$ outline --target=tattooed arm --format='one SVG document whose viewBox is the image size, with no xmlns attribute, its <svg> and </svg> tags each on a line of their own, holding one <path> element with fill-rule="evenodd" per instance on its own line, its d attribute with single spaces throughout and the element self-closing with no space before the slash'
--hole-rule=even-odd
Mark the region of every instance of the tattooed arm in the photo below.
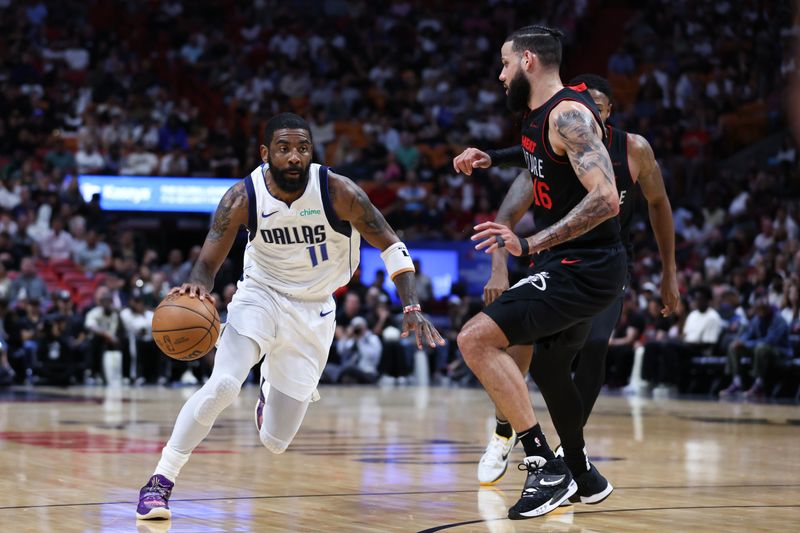
<svg viewBox="0 0 800 533">
<path fill-rule="evenodd" d="M 248 218 L 248 199 L 243 181 L 239 181 L 228 190 L 220 201 L 213 218 L 212 225 L 207 235 L 198 259 L 194 265 L 187 282 L 179 288 L 174 288 L 170 293 L 188 294 L 193 297 L 198 296 L 202 299 L 207 296 L 213 287 L 216 274 L 225 259 L 229 253 L 240 227 L 247 224 Z"/>
<path fill-rule="evenodd" d="M 549 139 L 555 151 L 560 154 L 566 153 L 577 176 L 588 192 L 581 202 L 574 208 L 559 222 L 527 239 L 532 253 L 544 250 L 584 234 L 604 221 L 617 215 L 619 211 L 619 200 L 612 165 L 607 151 L 602 141 L 600 126 L 586 107 L 575 102 L 565 101 L 555 107 L 549 117 Z"/>
<path fill-rule="evenodd" d="M 502 203 L 495 218 L 495 222 L 513 229 L 533 203 L 533 184 L 529 171 L 522 171 L 513 182 Z M 508 272 L 508 250 L 504 248 L 498 248 L 491 256 L 492 266 L 491 275 L 484 289 L 484 302 L 487 306 L 509 287 Z"/>
<path fill-rule="evenodd" d="M 674 238 L 674 225 L 670 202 L 667 196 L 661 172 L 649 142 L 642 135 L 628 134 L 627 139 L 629 167 L 634 178 L 640 184 L 642 192 L 647 202 L 650 221 L 659 250 L 662 264 L 661 296 L 664 306 L 661 313 L 666 316 L 673 312 L 676 308 L 680 298 L 676 275 L 675 249 Z"/>
<path fill-rule="evenodd" d="M 379 211 L 371 202 L 365 192 L 348 178 L 329 171 L 329 194 L 335 213 L 341 220 L 348 221 L 363 237 L 371 245 L 382 252 L 400 240 Z M 430 346 L 444 343 L 442 337 L 429 321 L 419 312 L 404 313 L 403 336 L 407 336 L 412 329 L 416 334 L 418 347 L 422 347 L 423 341 Z M 414 272 L 402 272 L 394 277 L 393 281 L 397 289 L 398 294 L 404 306 L 418 305 L 419 301 L 416 293 Z"/>
</svg>

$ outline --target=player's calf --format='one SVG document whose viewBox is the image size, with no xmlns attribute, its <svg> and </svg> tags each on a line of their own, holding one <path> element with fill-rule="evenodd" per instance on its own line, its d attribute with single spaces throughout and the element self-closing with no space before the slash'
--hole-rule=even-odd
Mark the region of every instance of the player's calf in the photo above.
<svg viewBox="0 0 800 533">
<path fill-rule="evenodd" d="M 275 454 L 281 454 L 288 448 L 289 442 L 285 442 L 269 434 L 263 424 L 264 416 L 264 410 L 270 385 L 262 377 L 259 389 L 259 396 L 255 408 L 255 422 L 262 444 L 271 452 Z"/>
</svg>

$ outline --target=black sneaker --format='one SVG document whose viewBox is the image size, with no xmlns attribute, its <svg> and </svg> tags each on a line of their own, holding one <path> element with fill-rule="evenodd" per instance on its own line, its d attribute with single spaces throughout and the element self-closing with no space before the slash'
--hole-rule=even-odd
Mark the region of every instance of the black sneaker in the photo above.
<svg viewBox="0 0 800 533">
<path fill-rule="evenodd" d="M 595 466 L 590 463 L 590 469 L 574 478 L 578 488 L 577 491 L 568 499 L 572 503 L 598 504 L 605 500 L 613 491 L 613 487 L 603 475 L 599 473 Z"/>
<path fill-rule="evenodd" d="M 523 464 L 518 465 L 520 470 L 527 470 L 528 474 L 520 499 L 508 512 L 508 519 L 518 520 L 536 517 L 550 512 L 555 509 L 579 489 L 563 459 L 558 458 L 548 461 L 538 456 L 525 457 Z"/>
</svg>

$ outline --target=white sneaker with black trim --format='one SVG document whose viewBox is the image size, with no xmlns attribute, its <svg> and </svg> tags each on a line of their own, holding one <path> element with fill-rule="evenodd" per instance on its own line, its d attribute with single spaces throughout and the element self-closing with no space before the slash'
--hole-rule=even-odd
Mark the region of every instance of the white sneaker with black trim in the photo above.
<svg viewBox="0 0 800 533">
<path fill-rule="evenodd" d="M 493 485 L 499 482 L 506 472 L 508 465 L 508 458 L 517 441 L 516 434 L 512 432 L 512 436 L 508 438 L 503 437 L 495 433 L 488 444 L 484 453 L 479 461 L 478 470 L 478 480 L 480 485 L 487 486 Z"/>
</svg>

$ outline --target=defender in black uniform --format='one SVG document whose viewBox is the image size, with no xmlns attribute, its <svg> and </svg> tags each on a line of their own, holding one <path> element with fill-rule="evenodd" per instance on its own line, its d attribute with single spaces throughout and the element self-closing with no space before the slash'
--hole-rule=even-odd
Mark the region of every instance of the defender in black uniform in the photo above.
<svg viewBox="0 0 800 533">
<path fill-rule="evenodd" d="M 628 257 L 628 276 L 632 276 L 634 249 L 629 237 L 638 185 L 648 205 L 649 217 L 659 249 L 662 265 L 661 295 L 664 306 L 661 311 L 664 316 L 671 314 L 677 306 L 680 296 L 678 289 L 674 248 L 674 226 L 671 208 L 659 167 L 649 143 L 644 137 L 615 128 L 606 123 L 612 108 L 612 97 L 611 88 L 607 80 L 599 76 L 589 74 L 574 78 L 569 84 L 585 84 L 597 106 L 606 129 L 606 143 L 614 169 L 620 201 L 620 236 Z M 585 425 L 604 382 L 605 374 L 605 359 L 608 349 L 608 340 L 621 315 L 623 298 L 621 297 L 593 320 L 591 330 L 585 344 L 579 353 L 574 379 L 583 399 Z"/>
<path fill-rule="evenodd" d="M 619 239 L 619 202 L 611 162 L 603 142 L 603 132 L 598 110 L 586 92 L 562 86 L 558 72 L 561 58 L 560 32 L 539 26 L 521 28 L 507 39 L 501 50 L 503 69 L 499 78 L 507 87 L 509 108 L 526 111 L 520 145 L 490 156 L 471 147 L 454 160 L 455 168 L 468 174 L 477 166 L 506 162 L 525 165 L 533 180 L 534 215 L 540 231 L 530 238 L 520 238 L 506 226 L 492 222 L 479 225 L 473 240 L 481 241 L 476 247 L 490 253 L 503 247 L 516 256 L 534 254 L 535 271 L 470 320 L 459 333 L 458 344 L 465 360 L 481 381 L 497 407 L 507 415 L 525 449 L 528 475 L 520 500 L 509 511 L 509 519 L 537 517 L 554 509 L 578 490 L 569 467 L 551 451 L 535 418 L 522 374 L 505 351 L 511 344 L 557 344 L 575 353 L 588 335 L 591 318 L 611 304 L 622 291 L 625 278 L 625 253 Z M 554 399 L 561 410 L 559 429 L 567 463 L 586 462 L 583 450 L 581 398 L 571 379 L 571 356 L 541 358 L 541 379 L 549 384 L 542 392 L 549 406 Z"/>
<path fill-rule="evenodd" d="M 613 165 L 620 202 L 621 239 L 627 250 L 628 262 L 628 276 L 632 273 L 633 251 L 629 236 L 637 183 L 641 183 L 641 189 L 647 201 L 651 221 L 660 250 L 663 268 L 661 293 L 665 305 L 661 312 L 665 315 L 671 314 L 679 299 L 674 258 L 674 233 L 671 209 L 659 168 L 649 144 L 643 137 L 614 128 L 605 123 L 611 111 L 611 88 L 606 79 L 594 75 L 582 75 L 570 81 L 570 85 L 579 88 L 587 87 L 600 112 L 601 118 L 605 125 L 605 142 Z M 608 348 L 608 341 L 621 313 L 622 293 L 617 300 L 593 319 L 589 335 L 581 349 L 574 377 L 583 405 L 583 425 L 585 425 L 604 381 L 605 358 Z M 498 421 L 495 434 L 479 464 L 479 481 L 483 484 L 493 484 L 501 477 L 507 465 L 508 451 L 515 445 L 502 413 L 497 412 Z M 528 172 L 522 172 L 513 185 L 498 213 L 496 221 L 514 227 L 532 203 L 533 188 Z M 575 473 L 579 491 L 570 499 L 574 502 L 598 503 L 608 496 L 613 488 L 599 476 Z M 487 305 L 508 288 L 507 253 L 493 255 L 493 273 L 485 288 L 484 296 Z M 524 373 L 530 366 L 532 350 L 531 346 L 515 346 L 507 350 Z M 551 415 L 557 419 L 559 409 L 551 405 Z M 534 370 L 531 375 L 538 380 L 541 373 Z"/>
</svg>

